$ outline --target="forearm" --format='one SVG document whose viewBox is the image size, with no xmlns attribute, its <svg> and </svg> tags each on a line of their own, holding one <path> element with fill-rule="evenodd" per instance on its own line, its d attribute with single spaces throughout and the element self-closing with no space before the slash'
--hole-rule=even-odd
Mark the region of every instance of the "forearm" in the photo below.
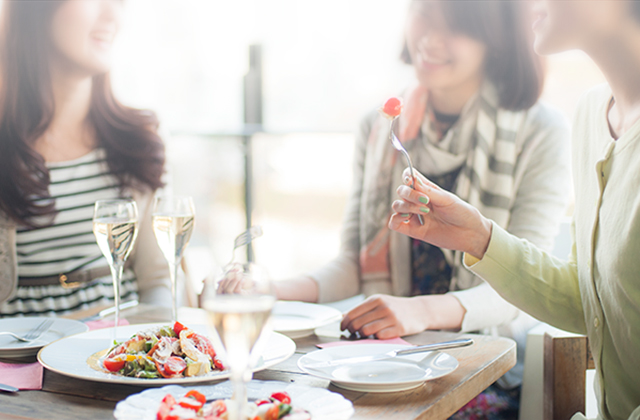
<svg viewBox="0 0 640 420">
<path fill-rule="evenodd" d="M 284 280 L 274 282 L 274 286 L 277 298 L 280 300 L 291 300 L 315 303 L 318 301 L 318 285 L 316 281 L 310 277 L 303 277 L 294 279 Z"/>
<path fill-rule="evenodd" d="M 418 296 L 411 298 L 414 302 L 424 324 L 423 330 L 460 330 L 466 313 L 466 309 L 461 304 L 457 298 L 450 294 L 432 295 Z"/>
</svg>

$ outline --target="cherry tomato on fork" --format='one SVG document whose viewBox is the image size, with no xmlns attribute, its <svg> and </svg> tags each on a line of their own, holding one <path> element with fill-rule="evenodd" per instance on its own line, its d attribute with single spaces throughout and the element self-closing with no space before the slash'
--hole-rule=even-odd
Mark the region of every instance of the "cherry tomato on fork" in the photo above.
<svg viewBox="0 0 640 420">
<path fill-rule="evenodd" d="M 403 105 L 402 100 L 396 97 L 390 97 L 385 103 L 382 109 L 382 111 L 390 117 L 395 117 L 399 116 L 402 111 Z"/>
</svg>

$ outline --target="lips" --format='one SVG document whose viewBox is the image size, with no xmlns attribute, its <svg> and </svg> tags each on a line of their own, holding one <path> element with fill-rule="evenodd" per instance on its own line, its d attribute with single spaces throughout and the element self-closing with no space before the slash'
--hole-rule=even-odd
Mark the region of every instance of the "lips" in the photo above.
<svg viewBox="0 0 640 420">
<path fill-rule="evenodd" d="M 440 58 L 431 57 L 423 53 L 419 52 L 417 56 L 418 65 L 423 68 L 430 70 L 435 70 L 443 67 L 449 64 L 449 60 L 445 60 Z"/>
</svg>

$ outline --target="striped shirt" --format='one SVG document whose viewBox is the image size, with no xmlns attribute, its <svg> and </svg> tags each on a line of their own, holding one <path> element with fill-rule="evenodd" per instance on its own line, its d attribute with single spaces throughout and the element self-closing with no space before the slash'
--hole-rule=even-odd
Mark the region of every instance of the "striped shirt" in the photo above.
<svg viewBox="0 0 640 420">
<path fill-rule="evenodd" d="M 81 157 L 70 161 L 46 164 L 50 174 L 49 199 L 55 200 L 55 216 L 35 220 L 44 227 L 31 228 L 19 225 L 16 234 L 18 277 L 48 277 L 79 270 L 108 266 L 107 262 L 98 247 L 93 232 L 92 220 L 94 204 L 96 200 L 121 198 L 118 180 L 109 172 L 104 149 L 97 149 Z M 0 305 L 0 316 L 36 315 L 68 312 L 96 305 L 108 304 L 113 301 L 114 292 L 111 277 L 107 276 L 75 289 L 66 289 L 59 285 L 31 287 L 21 287 L 19 282 L 16 296 Z M 124 300 L 137 298 L 137 286 L 132 269 L 127 269 L 122 278 L 121 295 Z"/>
</svg>

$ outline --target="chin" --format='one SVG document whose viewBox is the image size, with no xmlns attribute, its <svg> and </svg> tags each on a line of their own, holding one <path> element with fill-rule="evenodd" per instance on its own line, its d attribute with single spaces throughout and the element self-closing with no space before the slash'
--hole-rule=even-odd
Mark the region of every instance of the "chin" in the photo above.
<svg viewBox="0 0 640 420">
<path fill-rule="evenodd" d="M 552 34 L 545 33 L 541 33 L 535 32 L 535 38 L 533 47 L 535 52 L 539 55 L 550 55 L 562 52 L 572 48 L 566 46 L 565 44 L 559 40 L 560 36 L 555 36 Z"/>
</svg>

